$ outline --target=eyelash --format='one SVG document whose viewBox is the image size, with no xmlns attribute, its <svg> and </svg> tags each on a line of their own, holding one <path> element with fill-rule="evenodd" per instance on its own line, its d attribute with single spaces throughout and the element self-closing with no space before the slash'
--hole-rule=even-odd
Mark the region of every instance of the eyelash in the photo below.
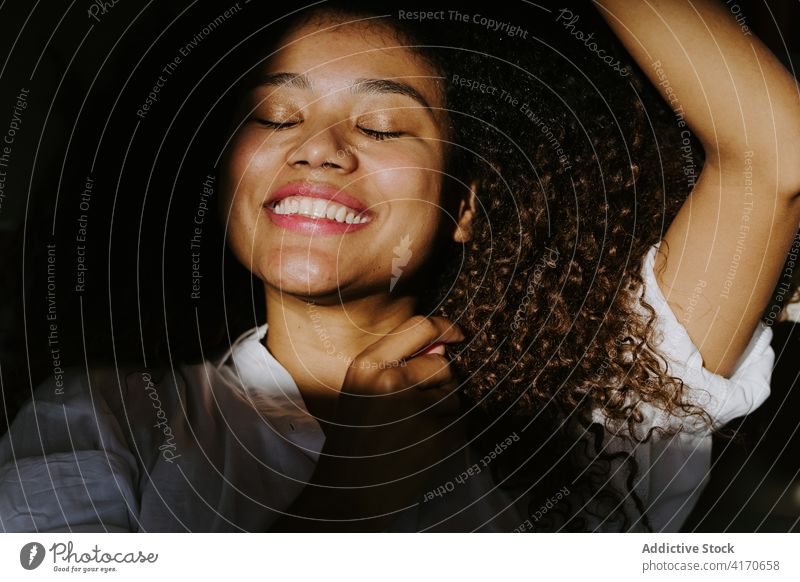
<svg viewBox="0 0 800 582">
<path fill-rule="evenodd" d="M 273 128 L 278 129 L 282 129 L 294 126 L 300 122 L 275 122 L 268 120 L 257 118 L 256 117 L 255 121 L 260 124 Z"/>
<path fill-rule="evenodd" d="M 368 135 L 379 141 L 396 138 L 401 136 L 403 132 L 383 132 L 369 129 L 358 126 L 358 129 L 367 135 Z"/>
<path fill-rule="evenodd" d="M 378 141 L 396 138 L 402 136 L 404 132 L 384 132 L 357 126 L 360 131 Z M 257 123 L 276 129 L 286 129 L 298 124 L 300 122 L 275 122 L 263 119 L 256 119 Z"/>
</svg>

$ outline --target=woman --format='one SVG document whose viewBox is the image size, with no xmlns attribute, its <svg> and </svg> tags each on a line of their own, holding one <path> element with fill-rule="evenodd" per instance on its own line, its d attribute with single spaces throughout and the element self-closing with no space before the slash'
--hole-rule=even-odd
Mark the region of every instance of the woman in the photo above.
<svg viewBox="0 0 800 582">
<path fill-rule="evenodd" d="M 202 364 L 158 370 L 73 370 L 61 394 L 46 382 L 18 416 L 1 447 L 0 515 L 7 530 L 217 531 L 221 530 L 524 531 L 548 529 L 677 531 L 699 494 L 710 459 L 710 431 L 760 405 L 769 393 L 771 331 L 760 322 L 798 225 L 800 107 L 795 83 L 758 40 L 743 35 L 725 9 L 710 2 L 648 6 L 605 0 L 597 8 L 705 151 L 704 167 L 685 202 L 669 194 L 658 156 L 644 151 L 647 129 L 638 127 L 630 143 L 615 134 L 623 111 L 599 107 L 594 127 L 584 126 L 564 97 L 583 69 L 525 66 L 474 50 L 475 25 L 491 47 L 524 62 L 521 31 L 472 17 L 464 27 L 453 23 L 449 11 L 394 11 L 390 17 L 330 3 L 292 19 L 267 59 L 246 80 L 241 109 L 221 167 L 222 217 L 231 251 L 263 284 L 267 319 Z M 584 65 L 605 77 L 622 73 L 581 33 L 575 14 L 552 13 L 554 25 L 584 44 Z M 581 95 L 581 107 L 597 107 L 591 96 Z"/>
</svg>

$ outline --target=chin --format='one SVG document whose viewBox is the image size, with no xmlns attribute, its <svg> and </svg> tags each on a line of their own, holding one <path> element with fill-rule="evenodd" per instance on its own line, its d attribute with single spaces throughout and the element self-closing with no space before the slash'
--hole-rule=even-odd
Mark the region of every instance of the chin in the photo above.
<svg viewBox="0 0 800 582">
<path fill-rule="evenodd" d="M 343 274 L 337 272 L 336 265 L 328 263 L 323 264 L 309 259 L 308 255 L 303 257 L 277 259 L 264 266 L 262 280 L 284 293 L 293 295 L 313 297 L 331 295 L 338 296 L 338 284 Z"/>
</svg>

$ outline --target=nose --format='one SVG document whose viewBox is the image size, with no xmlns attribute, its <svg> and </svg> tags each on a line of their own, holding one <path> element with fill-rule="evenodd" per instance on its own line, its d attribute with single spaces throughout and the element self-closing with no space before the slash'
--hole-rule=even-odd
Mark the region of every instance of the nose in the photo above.
<svg viewBox="0 0 800 582">
<path fill-rule="evenodd" d="M 289 154 L 287 162 L 291 167 L 306 166 L 312 169 L 329 169 L 344 173 L 353 171 L 357 164 L 356 157 L 352 149 L 346 146 L 342 140 L 338 139 L 335 125 L 320 129 L 316 129 L 297 147 Z"/>
</svg>

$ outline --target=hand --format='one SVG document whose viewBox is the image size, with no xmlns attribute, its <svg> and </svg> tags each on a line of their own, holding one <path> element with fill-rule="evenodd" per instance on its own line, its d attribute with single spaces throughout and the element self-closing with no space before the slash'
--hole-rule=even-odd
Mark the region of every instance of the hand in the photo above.
<svg viewBox="0 0 800 582">
<path fill-rule="evenodd" d="M 411 504 L 418 498 L 439 462 L 464 443 L 463 423 L 457 422 L 460 409 L 458 387 L 444 345 L 465 340 L 463 332 L 445 318 L 414 316 L 374 343 L 356 357 L 348 371 L 338 398 L 334 425 L 329 431 L 320 461 L 330 468 L 324 472 L 338 487 L 353 487 L 362 492 L 380 488 L 382 505 L 397 509 Z M 362 510 L 372 510 L 366 506 L 369 495 L 358 495 L 365 503 Z M 392 509 L 374 507 L 375 511 Z"/>
</svg>

